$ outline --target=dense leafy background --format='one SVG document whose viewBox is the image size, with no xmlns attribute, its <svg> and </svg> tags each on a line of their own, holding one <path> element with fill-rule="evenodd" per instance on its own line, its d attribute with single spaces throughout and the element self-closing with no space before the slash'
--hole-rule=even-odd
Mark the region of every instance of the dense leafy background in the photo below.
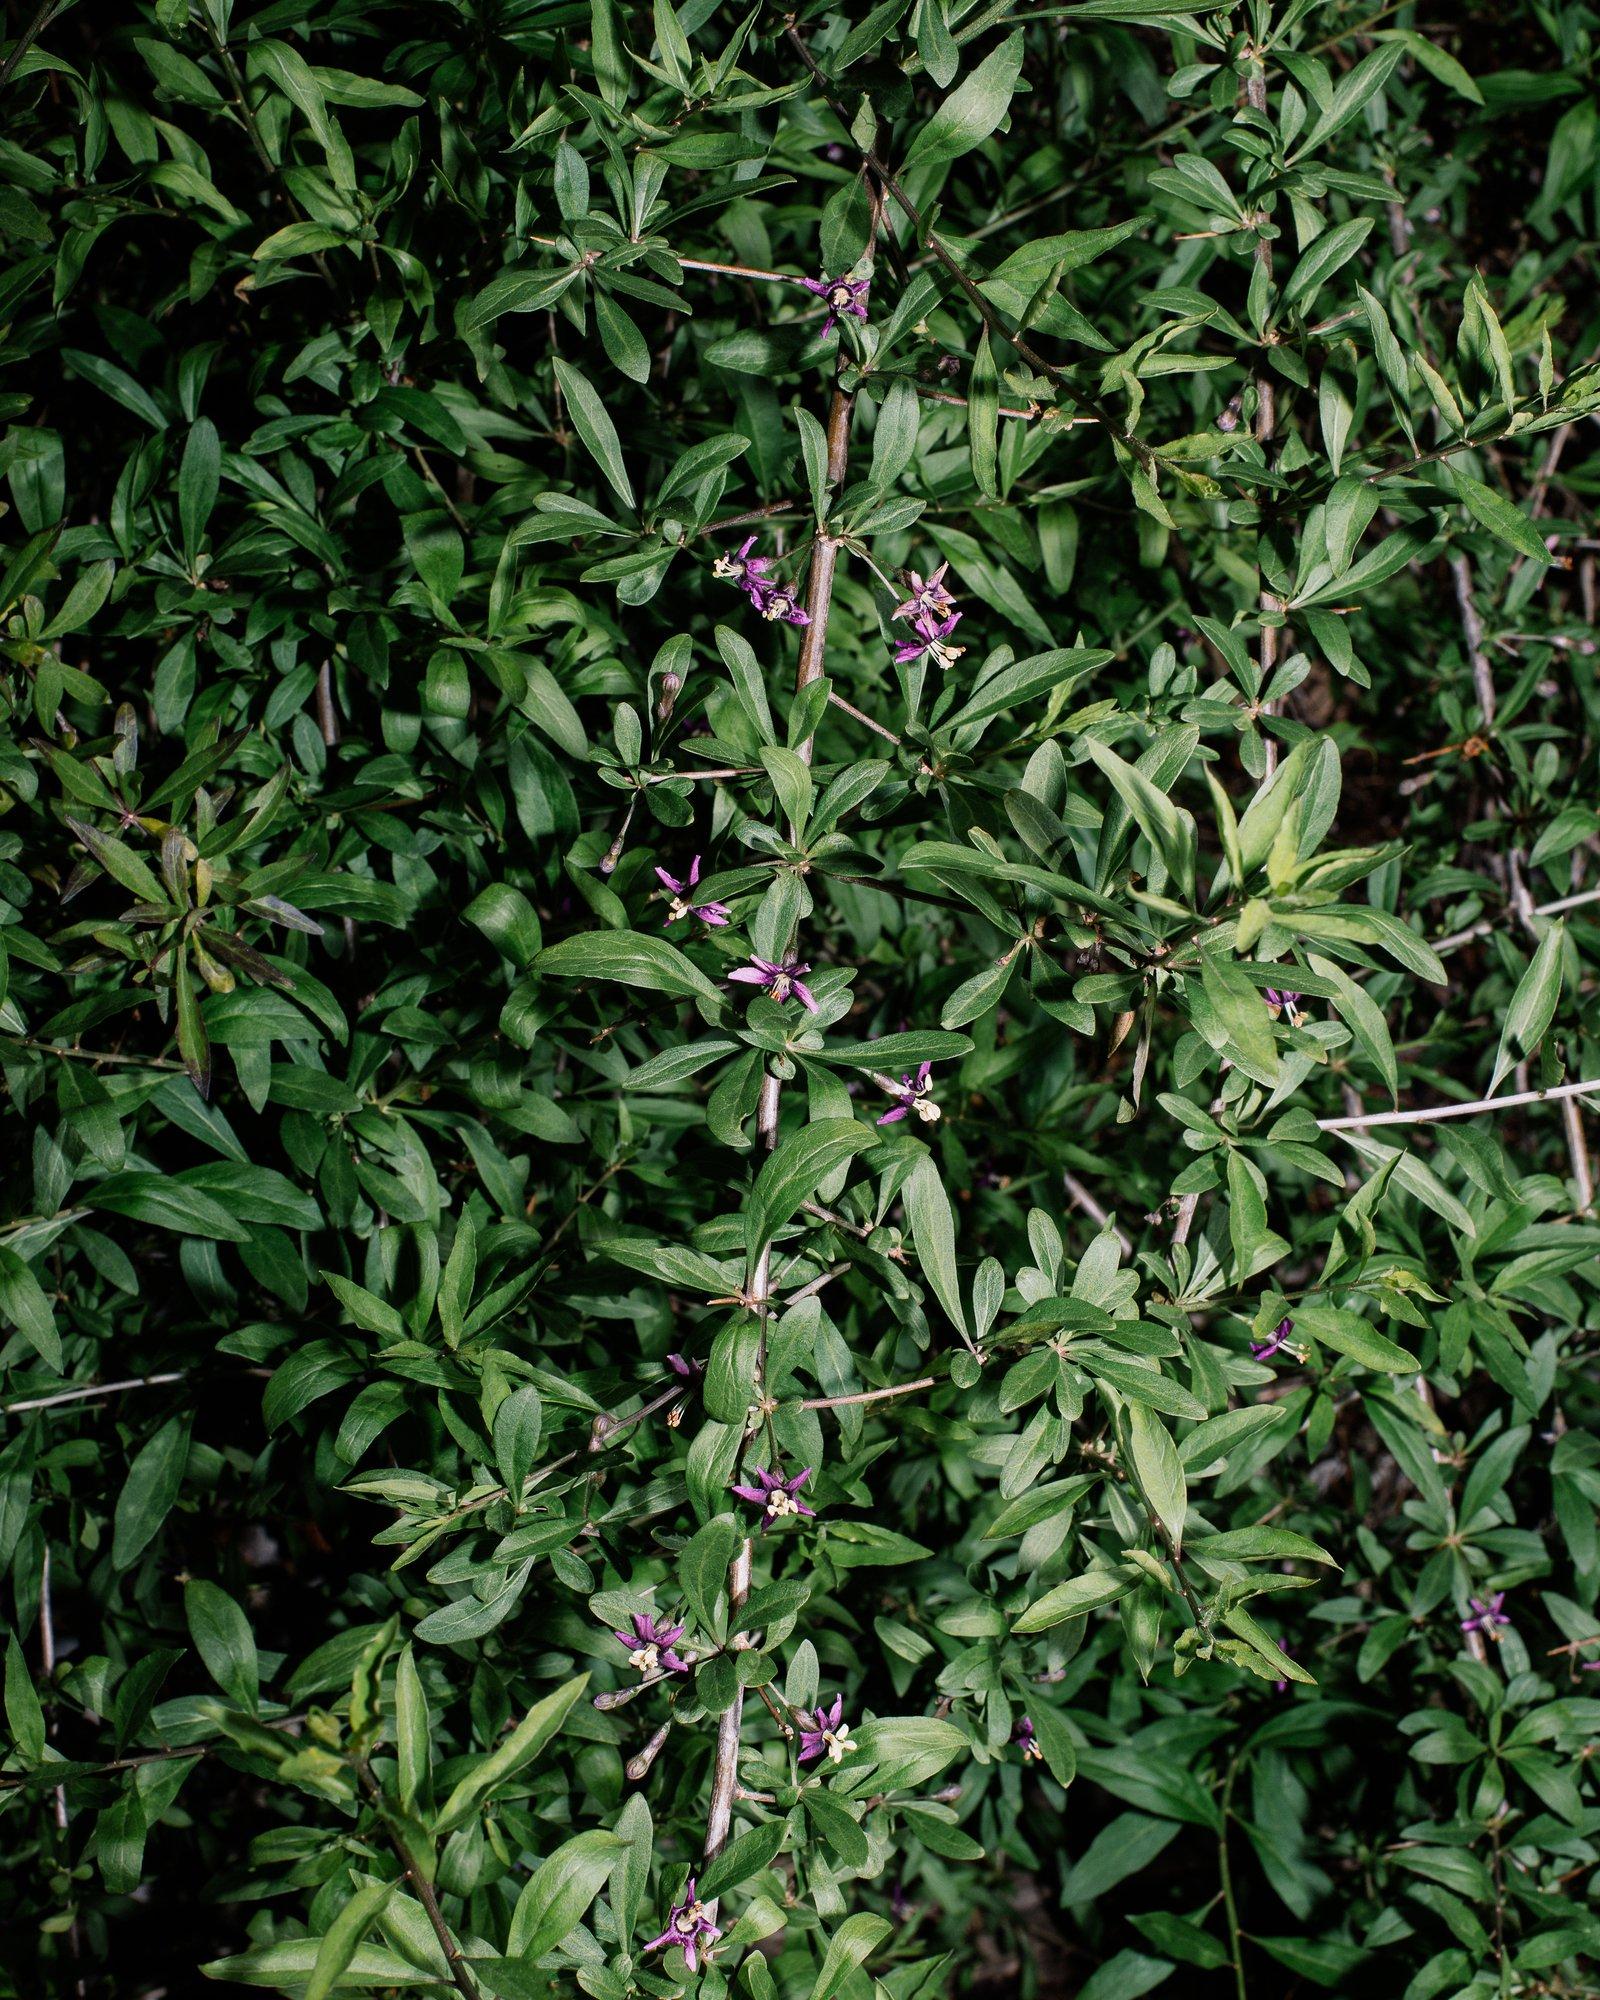
<svg viewBox="0 0 1600 2000">
<path fill-rule="evenodd" d="M 1525 1099 L 1599 1074 L 1595 640 L 1597 9 L 1586 2 L 826 6 L 468 0 L 8 6 L 0 118 L 0 793 L 1 1559 L 7 1576 L 0 1993 L 152 2000 L 239 1980 L 266 1990 L 792 1996 L 1593 1994 L 1600 1948 L 1597 1224 L 1581 1095 Z M 950 665 L 895 663 L 904 572 L 943 564 L 963 615 Z M 687 1623 L 694 1670 L 643 1687 L 613 1633 L 636 1613 Z M 772 622 L 715 566 L 752 535 L 813 622 Z M 693 1874 L 725 1933 L 708 1969 L 654 1948 Z M 854 1749 L 800 1765 L 781 1728 L 838 1696 Z M 803 960 L 819 1012 L 726 979 L 749 956 Z M 776 1466 L 816 1511 L 772 1526 L 729 1488 Z M 659 880 L 695 860 L 728 925 L 672 916 Z M 876 1122 L 924 1061 L 941 1118 Z M 799 278 L 871 280 L 838 330 Z M 1521 1096 L 1456 1122 L 1360 1119 Z"/>
</svg>

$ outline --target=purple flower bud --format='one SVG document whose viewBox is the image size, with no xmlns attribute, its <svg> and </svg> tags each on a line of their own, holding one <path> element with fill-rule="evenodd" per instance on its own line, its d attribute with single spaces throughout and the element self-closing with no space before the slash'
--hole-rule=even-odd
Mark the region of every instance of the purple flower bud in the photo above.
<svg viewBox="0 0 1600 2000">
<path fill-rule="evenodd" d="M 1286 1317 L 1280 1321 L 1267 1341 L 1260 1343 L 1251 1342 L 1250 1349 L 1253 1358 L 1259 1361 L 1269 1360 L 1286 1347 L 1293 1328 L 1292 1318 Z M 1291 1357 L 1294 1350 L 1290 1349 Z"/>
</svg>

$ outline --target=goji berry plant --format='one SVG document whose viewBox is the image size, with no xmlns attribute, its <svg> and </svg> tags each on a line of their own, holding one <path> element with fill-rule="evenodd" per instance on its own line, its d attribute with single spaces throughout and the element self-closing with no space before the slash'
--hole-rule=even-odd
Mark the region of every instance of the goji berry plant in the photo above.
<svg viewBox="0 0 1600 2000">
<path fill-rule="evenodd" d="M 0 1131 L 0 1556 L 5 1654 L 0 1994 L 133 2000 L 214 1992 L 921 2000 L 943 1993 L 1219 2000 L 1600 1994 L 1600 1585 L 1594 1097 L 1600 1090 L 1596 595 L 1600 153 L 1594 0 L 1107 0 L 719 6 L 715 0 L 11 1 L 0 51 Z"/>
</svg>

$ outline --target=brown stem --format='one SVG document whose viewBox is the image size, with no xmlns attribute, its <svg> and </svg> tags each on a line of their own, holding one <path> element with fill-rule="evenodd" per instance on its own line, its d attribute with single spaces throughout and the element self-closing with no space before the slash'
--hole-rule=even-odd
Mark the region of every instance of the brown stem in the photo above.
<svg viewBox="0 0 1600 2000">
<path fill-rule="evenodd" d="M 729 1837 L 737 1774 L 744 1692 L 740 1685 L 732 1702 L 719 1721 L 713 1768 L 712 1787 L 703 1852 L 707 1861 L 721 1853 Z M 730 1567 L 728 1590 L 731 1616 L 741 1609 L 750 1592 L 752 1543 L 745 1537 Z M 716 1904 L 708 1904 L 708 1913 L 714 1922 Z M 743 1634 L 735 1634 L 732 1644 L 737 1646 Z"/>
<path fill-rule="evenodd" d="M 17 40 L 0 70 L 0 89 L 4 88 L 35 40 L 50 25 L 64 0 L 44 0 Z"/>
<path fill-rule="evenodd" d="M 406 1879 L 427 1915 L 440 1946 L 454 1983 L 465 2000 L 482 2000 L 481 1990 L 467 1968 L 463 1953 L 444 1919 L 432 1885 L 415 1864 L 409 1850 L 389 1817 L 381 1790 L 365 1759 L 359 1759 L 356 1766 L 361 1783 L 376 1811 Z"/>
<path fill-rule="evenodd" d="M 340 741 L 340 728 L 333 693 L 331 659 L 324 659 L 318 671 L 316 698 L 319 728 L 325 747 L 334 748 Z"/>
</svg>

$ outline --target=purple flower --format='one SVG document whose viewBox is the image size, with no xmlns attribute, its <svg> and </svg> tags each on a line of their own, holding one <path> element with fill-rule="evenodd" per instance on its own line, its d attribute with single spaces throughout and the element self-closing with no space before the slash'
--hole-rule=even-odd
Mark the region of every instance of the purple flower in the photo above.
<svg viewBox="0 0 1600 2000">
<path fill-rule="evenodd" d="M 686 1629 L 684 1625 L 668 1625 L 657 1621 L 650 1613 L 630 1613 L 632 1632 L 617 1630 L 615 1636 L 630 1650 L 628 1663 L 647 1678 L 663 1671 L 669 1673 L 689 1673 L 692 1663 L 673 1650 Z"/>
<path fill-rule="evenodd" d="M 1042 1761 L 1044 1753 L 1039 1743 L 1030 1717 L 1025 1713 L 1013 1729 L 1010 1741 L 1022 1750 L 1024 1761 Z"/>
<path fill-rule="evenodd" d="M 945 561 L 925 580 L 913 569 L 904 573 L 912 594 L 892 612 L 891 619 L 938 622 L 953 610 L 954 598 L 942 583 L 949 566 Z"/>
<path fill-rule="evenodd" d="M 1251 1342 L 1250 1349 L 1252 1356 L 1259 1361 L 1269 1360 L 1286 1347 L 1293 1328 L 1292 1318 L 1286 1317 L 1280 1321 L 1267 1341 L 1260 1343 Z M 1293 1356 L 1294 1350 L 1288 1349 Z"/>
<path fill-rule="evenodd" d="M 1475 1595 L 1469 1599 L 1470 1616 L 1460 1620 L 1460 1629 L 1465 1633 L 1478 1632 L 1491 1641 L 1499 1643 L 1502 1629 L 1512 1622 L 1502 1609 L 1506 1593 L 1499 1590 L 1486 1604 Z"/>
<path fill-rule="evenodd" d="M 679 1946 L 684 1950 L 687 1969 L 692 1973 L 697 1971 L 706 1945 L 723 1934 L 698 1900 L 695 1877 L 689 1877 L 686 1883 L 682 1901 L 671 1908 L 666 1929 L 642 1948 L 648 1951 Z"/>
<path fill-rule="evenodd" d="M 954 612 L 940 621 L 920 616 L 913 625 L 913 637 L 896 645 L 894 659 L 896 665 L 908 664 L 926 655 L 939 669 L 947 669 L 964 654 L 965 648 L 947 644 L 950 635 L 961 621 L 962 613 Z"/>
<path fill-rule="evenodd" d="M 664 928 L 687 916 L 693 916 L 709 926 L 722 927 L 730 922 L 730 910 L 719 901 L 696 903 L 690 893 L 699 882 L 701 857 L 696 855 L 693 859 L 686 883 L 679 880 L 660 867 L 654 869 L 658 879 L 672 895 Z"/>
<path fill-rule="evenodd" d="M 838 318 L 849 316 L 865 322 L 868 318 L 867 299 L 870 286 L 870 278 L 855 281 L 843 277 L 836 279 L 800 279 L 805 289 L 825 301 L 828 309 L 822 329 L 824 335 L 834 332 Z"/>
<path fill-rule="evenodd" d="M 756 985 L 766 990 L 773 999 L 781 1003 L 793 995 L 810 1014 L 818 1011 L 817 1002 L 801 976 L 811 969 L 809 963 L 802 962 L 779 965 L 753 955 L 748 965 L 739 967 L 727 975 L 730 982 Z"/>
<path fill-rule="evenodd" d="M 751 556 L 750 552 L 758 537 L 751 534 L 736 552 L 719 556 L 713 564 L 713 575 L 733 582 L 741 588 L 753 592 L 767 587 L 766 571 L 770 568 L 773 558 L 765 556 Z"/>
<path fill-rule="evenodd" d="M 923 1122 L 936 1123 L 941 1115 L 940 1108 L 931 1098 L 931 1062 L 924 1061 L 913 1076 L 904 1073 L 898 1086 L 881 1076 L 874 1079 L 897 1100 L 895 1106 L 876 1121 L 879 1126 L 900 1121 L 913 1111 Z"/>
<path fill-rule="evenodd" d="M 762 617 L 769 621 L 782 620 L 798 627 L 810 626 L 810 614 L 800 606 L 791 589 L 783 584 L 771 585 L 763 584 L 758 589 L 755 585 L 747 586 L 747 593 L 753 606 Z"/>
<path fill-rule="evenodd" d="M 1267 988 L 1264 992 L 1264 997 L 1268 1005 L 1281 1011 L 1286 1015 L 1291 1027 L 1297 1024 L 1297 1013 L 1302 996 L 1297 992 Z"/>
<path fill-rule="evenodd" d="M 775 1521 L 792 1514 L 815 1517 L 815 1510 L 798 1498 L 799 1491 L 811 1477 L 814 1468 L 807 1467 L 792 1479 L 785 1480 L 780 1473 L 762 1468 L 755 1470 L 750 1484 L 733 1484 L 730 1490 L 743 1499 L 764 1509 L 763 1531 Z"/>
<path fill-rule="evenodd" d="M 678 1353 L 670 1353 L 665 1357 L 669 1367 L 678 1375 L 689 1380 L 698 1379 L 705 1371 L 705 1363 L 689 1359 Z"/>
<path fill-rule="evenodd" d="M 859 1746 L 850 1737 L 850 1726 L 843 1721 L 843 1703 L 841 1695 L 835 1699 L 830 1709 L 819 1706 L 812 1712 L 809 1724 L 802 1715 L 799 1756 L 801 1762 L 811 1762 L 825 1755 L 835 1766 Z"/>
</svg>

